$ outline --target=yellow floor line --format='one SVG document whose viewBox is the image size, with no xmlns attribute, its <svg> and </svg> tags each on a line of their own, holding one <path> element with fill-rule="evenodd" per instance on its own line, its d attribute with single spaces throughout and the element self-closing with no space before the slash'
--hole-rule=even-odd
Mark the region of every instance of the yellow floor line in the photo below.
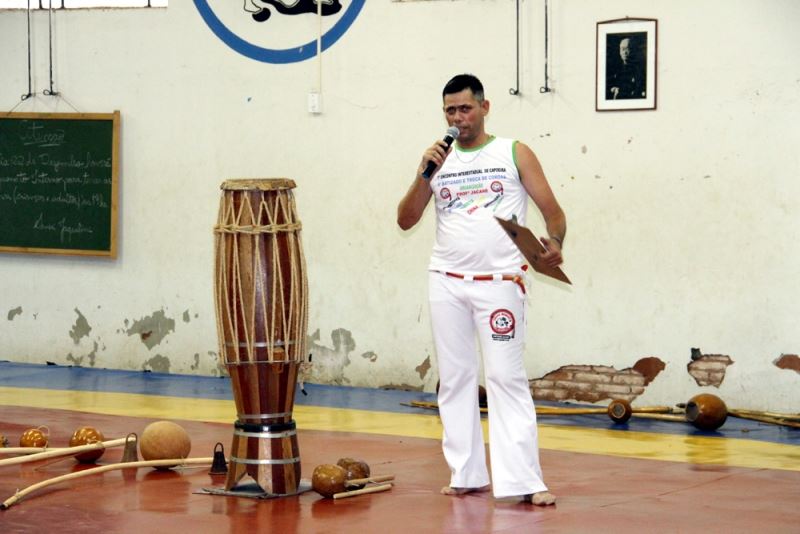
<svg viewBox="0 0 800 534">
<path fill-rule="evenodd" d="M 571 452 L 666 461 L 800 471 L 800 446 L 742 439 L 708 437 L 632 431 L 619 431 L 568 426 L 539 424 L 540 448 Z M 79 411 L 100 414 L 162 419 L 180 419 L 233 424 L 237 414 L 233 401 L 120 393 L 0 387 L 0 405 Z M 299 429 L 350 432 L 441 439 L 441 426 L 437 415 L 408 414 L 298 405 L 292 413 Z M 488 433 L 484 419 L 484 436 Z M 139 434 L 142 429 L 130 429 Z"/>
</svg>

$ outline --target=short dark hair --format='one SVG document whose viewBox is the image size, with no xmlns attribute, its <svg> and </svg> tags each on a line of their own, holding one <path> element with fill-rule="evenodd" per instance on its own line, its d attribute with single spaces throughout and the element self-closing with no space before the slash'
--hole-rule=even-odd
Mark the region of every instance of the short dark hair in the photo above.
<svg viewBox="0 0 800 534">
<path fill-rule="evenodd" d="M 442 98 L 444 99 L 445 95 L 450 94 L 458 93 L 466 89 L 470 89 L 477 101 L 483 101 L 485 96 L 483 86 L 480 80 L 475 76 L 471 74 L 460 74 L 455 76 L 446 83 L 442 92 Z"/>
</svg>

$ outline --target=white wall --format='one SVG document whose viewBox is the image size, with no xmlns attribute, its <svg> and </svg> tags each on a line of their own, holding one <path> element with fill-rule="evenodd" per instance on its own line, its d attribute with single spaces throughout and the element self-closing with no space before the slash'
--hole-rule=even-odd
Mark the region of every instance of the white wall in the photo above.
<svg viewBox="0 0 800 534">
<path fill-rule="evenodd" d="M 54 14 L 54 76 L 63 99 L 40 96 L 48 86 L 48 14 L 34 13 L 32 27 L 35 99 L 19 103 L 27 88 L 26 12 L 0 12 L 0 110 L 122 113 L 119 256 L 116 260 L 0 254 L 0 359 L 203 374 L 219 374 L 212 290 L 213 238 L 221 182 L 231 177 L 289 177 L 295 180 L 310 286 L 310 332 L 319 381 L 359 386 L 408 385 L 432 390 L 436 381 L 426 297 L 426 267 L 435 217 L 430 210 L 416 229 L 403 234 L 395 225 L 396 204 L 409 185 L 421 153 L 446 127 L 440 112 L 440 88 L 452 74 L 467 71 L 481 76 L 492 104 L 489 132 L 518 138 L 534 147 L 569 218 L 565 269 L 573 281 L 571 289 L 536 278 L 529 318 L 527 366 L 531 379 L 569 363 L 629 367 L 643 356 L 656 356 L 668 364 L 639 401 L 671 404 L 684 401 L 700 389 L 686 371 L 692 346 L 735 360 L 717 393 L 733 406 L 797 411 L 799 373 L 774 366 L 779 355 L 800 353 L 796 311 L 800 257 L 794 242 L 798 231 L 800 45 L 795 32 L 800 4 L 792 0 L 550 1 L 550 94 L 539 94 L 544 81 L 543 1 L 522 0 L 521 97 L 508 94 L 516 79 L 514 0 L 401 1 L 369 0 L 350 30 L 322 56 L 323 115 L 306 112 L 306 93 L 317 84 L 320 66 L 316 59 L 279 66 L 240 56 L 214 36 L 188 0 L 173 0 L 167 10 L 92 10 Z M 596 22 L 628 16 L 658 18 L 658 107 L 656 111 L 599 113 L 594 110 Z M 153 347 L 144 344 L 136 328 L 162 328 Z M 415 370 L 430 355 L 434 367 L 423 376 Z M 543 227 L 535 216 L 530 219 L 534 232 Z M 282 32 L 276 18 L 269 31 Z"/>
</svg>

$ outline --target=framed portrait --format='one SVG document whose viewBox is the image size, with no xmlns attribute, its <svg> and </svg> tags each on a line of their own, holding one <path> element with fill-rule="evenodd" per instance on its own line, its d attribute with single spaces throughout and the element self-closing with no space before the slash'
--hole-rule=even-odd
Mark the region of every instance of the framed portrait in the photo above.
<svg viewBox="0 0 800 534">
<path fill-rule="evenodd" d="M 596 63 L 596 111 L 656 110 L 657 20 L 627 18 L 597 22 Z"/>
</svg>

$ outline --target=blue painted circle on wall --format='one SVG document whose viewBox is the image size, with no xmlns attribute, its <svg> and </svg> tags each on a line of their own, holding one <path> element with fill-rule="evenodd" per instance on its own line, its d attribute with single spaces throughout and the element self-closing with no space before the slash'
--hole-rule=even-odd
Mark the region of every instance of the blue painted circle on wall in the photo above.
<svg viewBox="0 0 800 534">
<path fill-rule="evenodd" d="M 202 18 L 213 32 L 232 49 L 249 58 L 268 63 L 282 64 L 302 61 L 316 56 L 316 39 L 294 48 L 284 49 L 271 49 L 258 46 L 251 43 L 234 34 L 216 15 L 208 4 L 208 0 L 193 0 Z M 321 47 L 323 51 L 335 43 L 347 30 L 357 17 L 365 3 L 365 0 L 353 0 L 340 19 L 322 36 Z"/>
</svg>

